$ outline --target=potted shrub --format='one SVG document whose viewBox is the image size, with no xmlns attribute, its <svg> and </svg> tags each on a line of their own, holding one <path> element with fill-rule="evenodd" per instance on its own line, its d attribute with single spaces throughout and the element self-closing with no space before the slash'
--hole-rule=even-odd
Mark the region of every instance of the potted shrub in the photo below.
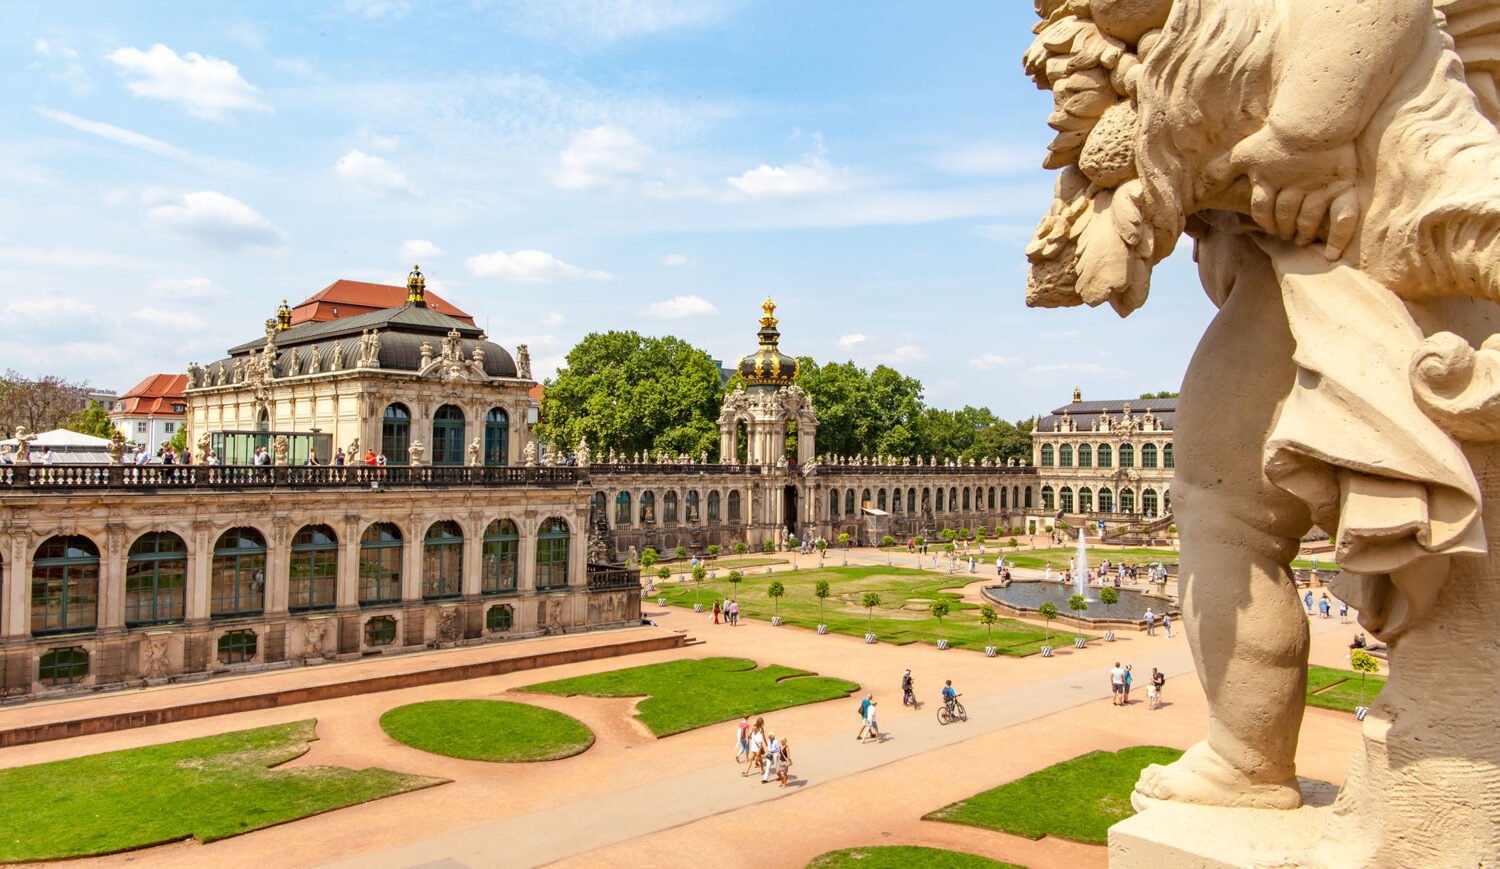
<svg viewBox="0 0 1500 869">
<path fill-rule="evenodd" d="M 683 559 L 688 557 L 688 549 L 684 546 L 680 545 L 674 548 L 674 557 L 677 559 Z"/>
<path fill-rule="evenodd" d="M 818 634 L 826 635 L 828 631 L 826 623 L 824 623 L 824 606 L 826 598 L 831 594 L 831 586 L 828 580 L 819 580 L 815 583 L 814 590 L 814 594 L 819 600 L 820 611 L 819 616 L 819 623 L 817 627 Z"/>
<path fill-rule="evenodd" d="M 770 584 L 767 590 L 768 596 L 772 598 L 773 602 L 773 613 L 772 626 L 778 626 L 782 623 L 779 617 L 779 601 L 780 597 L 784 596 L 786 590 L 784 584 L 779 580 L 774 580 Z"/>
<path fill-rule="evenodd" d="M 773 540 L 768 539 L 763 542 L 762 547 L 763 552 L 767 554 L 771 554 L 775 552 L 775 544 Z"/>
<path fill-rule="evenodd" d="M 942 539 L 951 544 L 958 535 L 956 530 L 949 528 L 945 528 L 939 533 Z"/>
<path fill-rule="evenodd" d="M 744 577 L 742 571 L 738 570 L 731 570 L 727 576 L 727 581 L 732 585 L 732 596 L 733 600 L 737 601 L 738 586 L 742 582 Z"/>
<path fill-rule="evenodd" d="M 1106 586 L 1100 590 L 1100 601 L 1105 605 L 1107 618 L 1109 618 L 1112 606 L 1119 602 L 1119 596 L 1114 588 Z M 1107 642 L 1111 642 L 1115 641 L 1115 636 L 1113 630 L 1106 630 L 1104 638 Z"/>
<path fill-rule="evenodd" d="M 837 539 L 839 544 L 848 549 L 852 539 L 850 534 L 846 532 L 839 534 Z"/>
<path fill-rule="evenodd" d="M 640 567 L 647 570 L 659 561 L 659 556 L 656 550 L 651 547 L 646 547 L 641 552 L 639 558 Z"/>
<path fill-rule="evenodd" d="M 1368 709 L 1365 705 L 1366 678 L 1369 674 L 1378 672 L 1378 662 L 1375 658 L 1363 649 L 1353 649 L 1350 658 L 1352 668 L 1361 674 L 1361 700 L 1355 711 L 1357 719 L 1363 721 L 1368 713 Z"/>
<path fill-rule="evenodd" d="M 706 554 L 710 557 L 717 557 L 721 551 L 720 547 L 716 544 L 711 544 L 706 549 Z"/>
<path fill-rule="evenodd" d="M 881 596 L 875 592 L 866 592 L 862 597 L 861 602 L 867 609 L 867 633 L 865 637 L 866 644 L 875 644 L 876 638 L 873 629 L 873 608 L 880 605 L 881 601 Z"/>
<path fill-rule="evenodd" d="M 1058 617 L 1058 610 L 1052 602 L 1046 601 L 1038 609 L 1038 613 L 1044 620 L 1044 644 L 1041 648 L 1041 656 L 1046 657 L 1052 656 L 1052 648 L 1050 644 L 1050 621 Z"/>
<path fill-rule="evenodd" d="M 913 541 L 918 549 L 926 545 L 926 540 L 924 536 L 918 535 L 915 536 Z"/>
<path fill-rule="evenodd" d="M 896 542 L 894 536 L 887 534 L 881 538 L 881 547 L 887 547 L 894 546 Z"/>
<path fill-rule="evenodd" d="M 691 577 L 695 587 L 695 595 L 694 612 L 702 612 L 703 608 L 699 600 L 699 593 L 707 572 L 703 565 L 698 565 L 692 569 Z"/>
<path fill-rule="evenodd" d="M 1085 611 L 1089 608 L 1089 603 L 1083 595 L 1079 594 L 1073 594 L 1069 600 L 1069 609 L 1075 613 L 1081 613 Z M 1075 639 L 1075 648 L 1084 648 L 1086 642 L 1084 637 L 1080 636 Z"/>
<path fill-rule="evenodd" d="M 737 542 L 734 547 L 735 554 L 744 555 L 749 551 L 746 542 Z"/>
<path fill-rule="evenodd" d="M 996 657 L 997 650 L 993 643 L 992 633 L 994 624 L 998 622 L 999 618 L 998 613 L 992 605 L 986 604 L 980 607 L 979 622 L 987 627 L 987 643 L 984 654 L 988 657 Z"/>
<path fill-rule="evenodd" d="M 938 626 L 939 638 L 937 646 L 938 650 L 946 650 L 948 647 L 948 643 L 943 633 L 943 618 L 950 613 L 950 604 L 946 601 L 936 601 L 930 605 L 930 612 L 938 621 Z"/>
<path fill-rule="evenodd" d="M 1013 548 L 1018 549 L 1019 547 L 1019 542 L 1017 538 L 1011 537 L 1008 542 L 1008 545 Z"/>
</svg>

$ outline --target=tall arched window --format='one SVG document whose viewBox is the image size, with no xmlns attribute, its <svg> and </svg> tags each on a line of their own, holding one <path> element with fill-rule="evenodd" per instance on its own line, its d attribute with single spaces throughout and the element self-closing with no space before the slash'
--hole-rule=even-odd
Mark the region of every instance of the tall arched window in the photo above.
<svg viewBox="0 0 1500 869">
<path fill-rule="evenodd" d="M 1114 503 L 1112 491 L 1108 487 L 1099 489 L 1097 496 L 1098 502 L 1098 511 L 1105 513 L 1110 513 L 1114 512 Z"/>
<path fill-rule="evenodd" d="M 859 505 L 861 509 L 871 506 L 872 504 L 871 490 L 867 488 L 862 491 Z"/>
<path fill-rule="evenodd" d="M 741 494 L 737 489 L 729 492 L 727 499 L 728 522 L 739 522 L 741 519 Z"/>
<path fill-rule="evenodd" d="M 1087 468 L 1092 467 L 1093 459 L 1093 454 L 1091 445 L 1087 444 L 1081 444 L 1078 448 L 1078 467 L 1083 468 Z"/>
<path fill-rule="evenodd" d="M 1040 450 L 1041 462 L 1041 467 L 1054 467 L 1054 447 L 1050 444 L 1043 444 Z"/>
<path fill-rule="evenodd" d="M 678 497 L 675 491 L 667 491 L 663 497 L 663 523 L 674 523 L 678 522 Z"/>
<path fill-rule="evenodd" d="M 465 418 L 461 409 L 453 405 L 444 405 L 439 407 L 434 415 L 432 445 L 432 465 L 449 466 L 462 465 L 464 460 L 465 440 Z"/>
<path fill-rule="evenodd" d="M 410 445 L 410 425 L 411 415 L 409 409 L 404 404 L 392 403 L 385 408 L 382 420 L 381 451 L 386 457 L 388 464 L 397 465 L 404 465 L 408 463 L 408 449 Z"/>
<path fill-rule="evenodd" d="M 1100 468 L 1112 468 L 1112 449 L 1110 445 L 1106 444 L 1100 444 L 1097 450 L 1097 466 Z"/>
<path fill-rule="evenodd" d="M 1042 486 L 1041 493 L 1041 503 L 1042 509 L 1050 511 L 1054 509 L 1054 491 L 1051 485 Z"/>
<path fill-rule="evenodd" d="M 1129 488 L 1123 488 L 1119 493 L 1119 506 L 1120 512 L 1129 514 L 1135 512 L 1135 496 L 1133 490 Z"/>
<path fill-rule="evenodd" d="M 655 493 L 648 491 L 643 491 L 640 497 L 640 520 L 642 524 L 652 524 L 656 522 L 656 510 Z"/>
<path fill-rule="evenodd" d="M 962 491 L 963 507 L 963 511 L 969 511 L 971 508 L 971 491 L 968 487 L 964 487 Z"/>
<path fill-rule="evenodd" d="M 258 615 L 264 611 L 267 550 L 264 538 L 256 529 L 245 527 L 237 527 L 225 532 L 216 542 L 211 572 L 211 617 L 218 618 Z"/>
<path fill-rule="evenodd" d="M 1079 513 L 1088 513 L 1093 511 L 1093 494 L 1091 488 L 1087 487 L 1081 487 L 1078 494 L 1079 508 Z"/>
<path fill-rule="evenodd" d="M 292 612 L 334 608 L 336 600 L 338 541 L 332 529 L 325 525 L 309 525 L 300 529 L 293 538 L 291 547 L 290 570 L 289 608 Z"/>
<path fill-rule="evenodd" d="M 97 625 L 100 567 L 99 552 L 94 543 L 85 536 L 56 536 L 46 540 L 36 551 L 32 566 L 32 634 L 39 635 L 93 630 Z"/>
<path fill-rule="evenodd" d="M 1009 500 L 1008 496 L 1009 490 L 1005 487 L 1001 486 L 1000 489 L 1000 509 L 1005 510 L 1009 508 Z"/>
<path fill-rule="evenodd" d="M 1026 486 L 1024 490 L 1024 509 L 1030 509 L 1033 505 L 1033 491 L 1031 486 Z"/>
<path fill-rule="evenodd" d="M 632 500 L 630 495 L 627 491 L 621 490 L 615 498 L 616 512 L 615 522 L 617 526 L 626 527 L 632 525 L 632 511 L 631 513 Z"/>
<path fill-rule="evenodd" d="M 1154 489 L 1149 488 L 1142 491 L 1142 511 L 1149 516 L 1154 516 L 1158 515 L 1158 495 Z"/>
<path fill-rule="evenodd" d="M 1020 508 L 1022 504 L 1021 497 L 1021 490 L 1019 486 L 1013 486 L 1011 496 L 1011 506 L 1014 508 Z"/>
<path fill-rule="evenodd" d="M 495 594 L 513 592 L 517 589 L 519 538 L 517 526 L 509 519 L 492 521 L 486 529 L 483 540 L 481 594 Z"/>
<path fill-rule="evenodd" d="M 125 590 L 125 619 L 127 628 L 178 622 L 184 619 L 187 564 L 187 546 L 180 536 L 169 532 L 152 532 L 141 536 L 132 545 L 127 556 Z"/>
<path fill-rule="evenodd" d="M 926 514 L 932 512 L 932 504 L 931 489 L 927 487 L 923 487 L 921 495 L 921 507 L 922 513 Z"/>
<path fill-rule="evenodd" d="M 1119 467 L 1123 469 L 1134 467 L 1134 449 L 1133 445 L 1127 443 L 1119 445 L 1118 456 Z"/>
<path fill-rule="evenodd" d="M 950 512 L 958 512 L 959 508 L 958 493 L 956 487 L 950 487 L 949 492 L 948 507 Z"/>
<path fill-rule="evenodd" d="M 1073 450 L 1072 446 L 1068 444 L 1064 444 L 1059 449 L 1059 467 L 1073 467 Z"/>
<path fill-rule="evenodd" d="M 536 557 L 536 585 L 539 590 L 564 587 L 568 584 L 568 568 L 570 535 L 568 526 L 564 518 L 552 517 L 543 522 L 537 536 Z"/>
<path fill-rule="evenodd" d="M 855 492 L 851 489 L 845 491 L 844 512 L 845 516 L 856 516 Z"/>
<path fill-rule="evenodd" d="M 988 489 L 988 510 L 992 511 L 996 509 L 996 487 L 990 486 Z"/>
<path fill-rule="evenodd" d="M 1167 469 L 1171 469 L 1175 468 L 1173 445 L 1172 443 L 1166 443 L 1163 448 L 1163 467 Z"/>
<path fill-rule="evenodd" d="M 944 508 L 945 500 L 945 492 L 940 486 L 936 491 L 935 512 L 940 513 L 945 512 Z"/>
<path fill-rule="evenodd" d="M 711 491 L 708 496 L 707 501 L 707 521 L 710 523 L 716 523 L 721 521 L 721 495 L 716 491 Z"/>
<path fill-rule="evenodd" d="M 1073 491 L 1071 487 L 1065 486 L 1059 490 L 1059 498 L 1061 511 L 1066 514 L 1073 513 Z"/>
<path fill-rule="evenodd" d="M 508 441 L 509 431 L 508 414 L 504 409 L 496 407 L 488 411 L 485 422 L 484 447 L 484 463 L 489 466 L 501 466 L 508 465 Z"/>
<path fill-rule="evenodd" d="M 836 489 L 831 489 L 829 493 L 829 511 L 831 519 L 839 516 L 840 510 L 840 492 Z"/>
<path fill-rule="evenodd" d="M 396 603 L 402 599 L 403 537 L 398 527 L 391 523 L 380 522 L 370 525 L 361 535 L 359 561 L 359 603 L 363 606 Z"/>
<path fill-rule="evenodd" d="M 916 491 L 914 487 L 912 488 L 908 488 L 907 495 L 906 512 L 911 513 L 916 512 Z"/>
<path fill-rule="evenodd" d="M 700 498 L 699 493 L 695 490 L 690 490 L 686 493 L 684 501 L 685 518 L 688 523 L 696 523 L 700 521 Z"/>
<path fill-rule="evenodd" d="M 462 592 L 462 562 L 463 532 L 455 521 L 439 521 L 432 524 L 427 531 L 424 538 L 422 566 L 422 578 L 423 598 L 429 600 L 459 597 Z"/>
<path fill-rule="evenodd" d="M 1147 443 L 1142 446 L 1141 451 L 1141 468 L 1152 469 L 1157 468 L 1158 456 L 1158 449 L 1155 444 Z"/>
<path fill-rule="evenodd" d="M 877 491 L 876 508 L 882 511 L 887 511 L 887 490 L 882 488 Z"/>
</svg>

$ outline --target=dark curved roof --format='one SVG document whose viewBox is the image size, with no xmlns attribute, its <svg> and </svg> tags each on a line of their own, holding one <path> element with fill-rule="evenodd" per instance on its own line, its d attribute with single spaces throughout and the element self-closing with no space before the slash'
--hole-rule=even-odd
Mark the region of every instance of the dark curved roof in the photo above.
<svg viewBox="0 0 1500 869">
<path fill-rule="evenodd" d="M 1122 399 L 1098 401 L 1077 401 L 1060 407 L 1038 420 L 1035 430 L 1039 432 L 1055 432 L 1065 410 L 1080 432 L 1093 430 L 1097 419 L 1104 414 L 1117 418 L 1122 416 L 1126 403 L 1130 406 L 1132 416 L 1143 416 L 1148 409 L 1166 431 L 1175 429 L 1176 398 L 1162 399 Z"/>
</svg>

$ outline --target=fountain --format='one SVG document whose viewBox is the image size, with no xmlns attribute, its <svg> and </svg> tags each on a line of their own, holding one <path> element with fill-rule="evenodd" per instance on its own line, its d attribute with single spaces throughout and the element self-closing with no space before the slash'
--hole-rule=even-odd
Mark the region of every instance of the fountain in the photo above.
<svg viewBox="0 0 1500 869">
<path fill-rule="evenodd" d="M 1088 571 L 1084 531 L 1081 526 L 1078 533 L 1076 557 L 1075 561 L 1076 567 L 1074 576 L 1075 592 L 1092 602 L 1088 595 L 1089 588 L 1088 583 Z"/>
</svg>

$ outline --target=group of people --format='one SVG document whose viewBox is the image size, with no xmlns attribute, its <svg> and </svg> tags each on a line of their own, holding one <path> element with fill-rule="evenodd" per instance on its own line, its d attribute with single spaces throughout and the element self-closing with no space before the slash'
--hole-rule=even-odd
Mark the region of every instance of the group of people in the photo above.
<svg viewBox="0 0 1500 869">
<path fill-rule="evenodd" d="M 1330 619 L 1333 603 L 1327 592 L 1323 592 L 1316 603 L 1317 609 L 1321 619 Z M 1309 588 L 1305 594 L 1303 600 L 1308 616 L 1312 615 L 1314 607 L 1314 597 L 1312 592 Z M 1348 623 L 1348 604 L 1340 599 L 1338 603 L 1340 620 L 1344 623 Z"/>
<path fill-rule="evenodd" d="M 737 741 L 736 764 L 745 763 L 741 776 L 749 776 L 756 772 L 760 772 L 762 783 L 769 783 L 774 777 L 782 788 L 787 787 L 792 760 L 789 738 L 771 733 L 767 728 L 763 717 L 757 717 L 752 724 L 747 713 L 737 725 Z"/>
<path fill-rule="evenodd" d="M 1128 706 L 1133 681 L 1132 665 L 1123 665 L 1117 660 L 1109 673 L 1112 693 L 1112 704 L 1118 706 Z M 1148 687 L 1148 709 L 1154 710 L 1162 707 L 1165 676 L 1157 668 L 1153 668 Z"/>
<path fill-rule="evenodd" d="M 1144 618 L 1147 636 L 1155 636 L 1158 618 L 1149 606 L 1145 611 Z M 1171 612 L 1161 613 L 1160 620 L 1161 626 L 1169 639 L 1173 637 Z"/>
<path fill-rule="evenodd" d="M 737 601 L 732 599 L 724 599 L 722 602 L 716 599 L 713 603 L 712 611 L 714 624 L 728 624 L 737 627 L 739 616 L 739 607 Z"/>
</svg>

